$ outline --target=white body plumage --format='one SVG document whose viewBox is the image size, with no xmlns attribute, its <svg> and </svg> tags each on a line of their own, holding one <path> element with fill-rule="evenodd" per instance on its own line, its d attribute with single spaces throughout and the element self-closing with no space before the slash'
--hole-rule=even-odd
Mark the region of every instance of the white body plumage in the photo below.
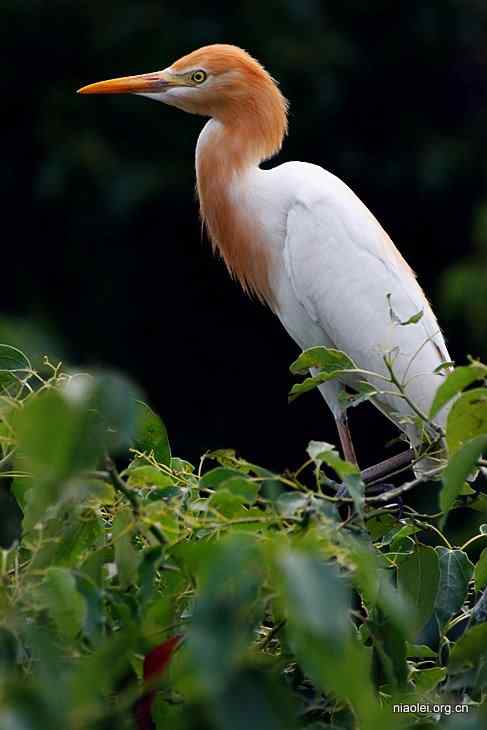
<svg viewBox="0 0 487 730">
<path fill-rule="evenodd" d="M 261 245 L 272 249 L 271 287 L 276 301 L 275 311 L 287 331 L 302 349 L 318 345 L 336 348 L 348 354 L 361 369 L 387 375 L 383 356 L 393 353 L 395 375 L 405 383 L 408 396 L 424 413 L 428 413 L 435 392 L 444 375 L 434 372 L 441 363 L 450 360 L 447 349 L 435 317 L 414 275 L 375 218 L 354 193 L 337 177 L 317 166 L 300 162 L 290 162 L 265 171 L 256 167 L 234 180 L 232 196 L 251 221 L 257 219 L 262 236 Z M 383 395 L 374 399 L 375 404 L 405 432 L 414 444 L 417 440 L 416 429 L 410 420 L 414 415 L 406 400 L 393 396 Z M 344 408 L 338 397 L 340 381 L 331 381 L 319 387 L 334 416 L 338 416 Z M 405 322 L 420 311 L 424 314 L 416 324 L 402 325 L 397 321 Z M 391 390 L 382 380 L 369 378 L 373 385 L 382 390 Z M 347 382 L 353 387 L 353 378 Z"/>
</svg>

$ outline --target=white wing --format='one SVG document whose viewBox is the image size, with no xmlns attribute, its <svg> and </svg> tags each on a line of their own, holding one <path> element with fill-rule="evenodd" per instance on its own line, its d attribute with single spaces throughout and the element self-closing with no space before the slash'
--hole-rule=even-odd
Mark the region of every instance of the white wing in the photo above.
<svg viewBox="0 0 487 730">
<path fill-rule="evenodd" d="M 285 247 L 286 270 L 297 298 L 309 316 L 324 331 L 325 339 L 348 354 L 360 368 L 385 374 L 384 355 L 395 351 L 394 371 L 400 380 L 406 382 L 408 395 L 424 412 L 428 410 L 442 375 L 432 373 L 442 361 L 450 359 L 435 317 L 414 275 L 376 219 L 352 191 L 336 177 L 314 166 L 301 165 L 314 170 L 307 178 L 312 181 L 309 187 L 303 181 L 288 212 Z M 402 399 L 383 396 L 377 405 L 396 421 L 402 416 L 411 415 L 410 409 Z M 400 325 L 420 311 L 424 313 L 417 324 Z M 319 178 L 320 192 L 315 189 Z M 378 380 L 375 384 L 384 387 Z"/>
</svg>

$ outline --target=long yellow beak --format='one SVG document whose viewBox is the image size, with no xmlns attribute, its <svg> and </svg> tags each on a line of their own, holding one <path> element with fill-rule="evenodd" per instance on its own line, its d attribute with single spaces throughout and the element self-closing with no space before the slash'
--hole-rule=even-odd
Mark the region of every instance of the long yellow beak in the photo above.
<svg viewBox="0 0 487 730">
<path fill-rule="evenodd" d="M 157 93 L 164 90 L 173 85 L 178 84 L 178 81 L 170 77 L 168 73 L 164 71 L 160 71 L 152 73 L 116 78 L 95 83 L 80 88 L 77 93 L 82 94 L 111 94 L 134 93 Z"/>
</svg>

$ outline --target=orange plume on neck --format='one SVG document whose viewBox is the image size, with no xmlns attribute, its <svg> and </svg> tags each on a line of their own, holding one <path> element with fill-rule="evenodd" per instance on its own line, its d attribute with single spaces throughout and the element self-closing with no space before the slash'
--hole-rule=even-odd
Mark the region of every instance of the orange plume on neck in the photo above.
<svg viewBox="0 0 487 730">
<path fill-rule="evenodd" d="M 249 220 L 240 208 L 239 201 L 235 199 L 235 185 L 239 178 L 262 161 L 271 157 L 280 150 L 287 128 L 287 102 L 279 90 L 276 83 L 264 68 L 246 52 L 233 46 L 218 45 L 203 48 L 181 59 L 172 66 L 172 70 L 201 66 L 215 75 L 216 81 L 212 90 L 204 100 L 205 110 L 214 120 L 202 135 L 197 148 L 197 188 L 202 219 L 208 231 L 214 250 L 218 250 L 231 274 L 240 282 L 244 290 L 273 306 L 269 277 L 269 270 L 272 264 L 269 251 L 262 246 L 262 237 L 257 220 Z"/>
</svg>

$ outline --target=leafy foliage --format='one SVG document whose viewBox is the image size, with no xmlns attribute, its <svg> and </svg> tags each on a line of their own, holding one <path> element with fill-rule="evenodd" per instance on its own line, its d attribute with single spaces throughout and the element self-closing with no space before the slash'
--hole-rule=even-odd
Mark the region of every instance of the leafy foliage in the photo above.
<svg viewBox="0 0 487 730">
<path fill-rule="evenodd" d="M 387 730 L 394 728 L 482 728 L 487 677 L 485 526 L 459 541 L 451 524 L 466 511 L 482 516 L 487 508 L 483 494 L 465 486 L 465 479 L 484 467 L 485 433 L 471 424 L 485 422 L 483 387 L 466 389 L 486 377 L 478 362 L 455 370 L 438 392 L 435 409 L 456 397 L 448 419 L 446 437 L 452 456 L 433 476 L 439 507 L 425 514 L 406 501 L 408 495 L 429 485 L 426 476 L 377 492 L 364 483 L 358 469 L 340 458 L 332 444 L 310 442 L 307 460 L 296 473 L 275 474 L 226 450 L 205 454 L 197 467 L 172 455 L 164 423 L 142 400 L 137 387 L 115 373 L 72 374 L 45 361 L 45 376 L 33 370 L 28 359 L 16 351 L 3 359 L 0 429 L 2 484 L 11 489 L 23 517 L 17 539 L 4 547 L 0 563 L 0 727 L 29 729 L 134 727 L 213 728 Z M 292 369 L 296 374 L 316 366 L 313 386 L 339 370 L 356 368 L 343 353 L 317 348 L 304 353 Z M 444 721 L 434 704 L 469 708 L 468 726 L 462 712 L 454 721 Z M 159 651 L 165 671 L 162 678 L 154 668 Z M 397 713 L 398 706 L 413 706 L 411 712 Z"/>
</svg>

